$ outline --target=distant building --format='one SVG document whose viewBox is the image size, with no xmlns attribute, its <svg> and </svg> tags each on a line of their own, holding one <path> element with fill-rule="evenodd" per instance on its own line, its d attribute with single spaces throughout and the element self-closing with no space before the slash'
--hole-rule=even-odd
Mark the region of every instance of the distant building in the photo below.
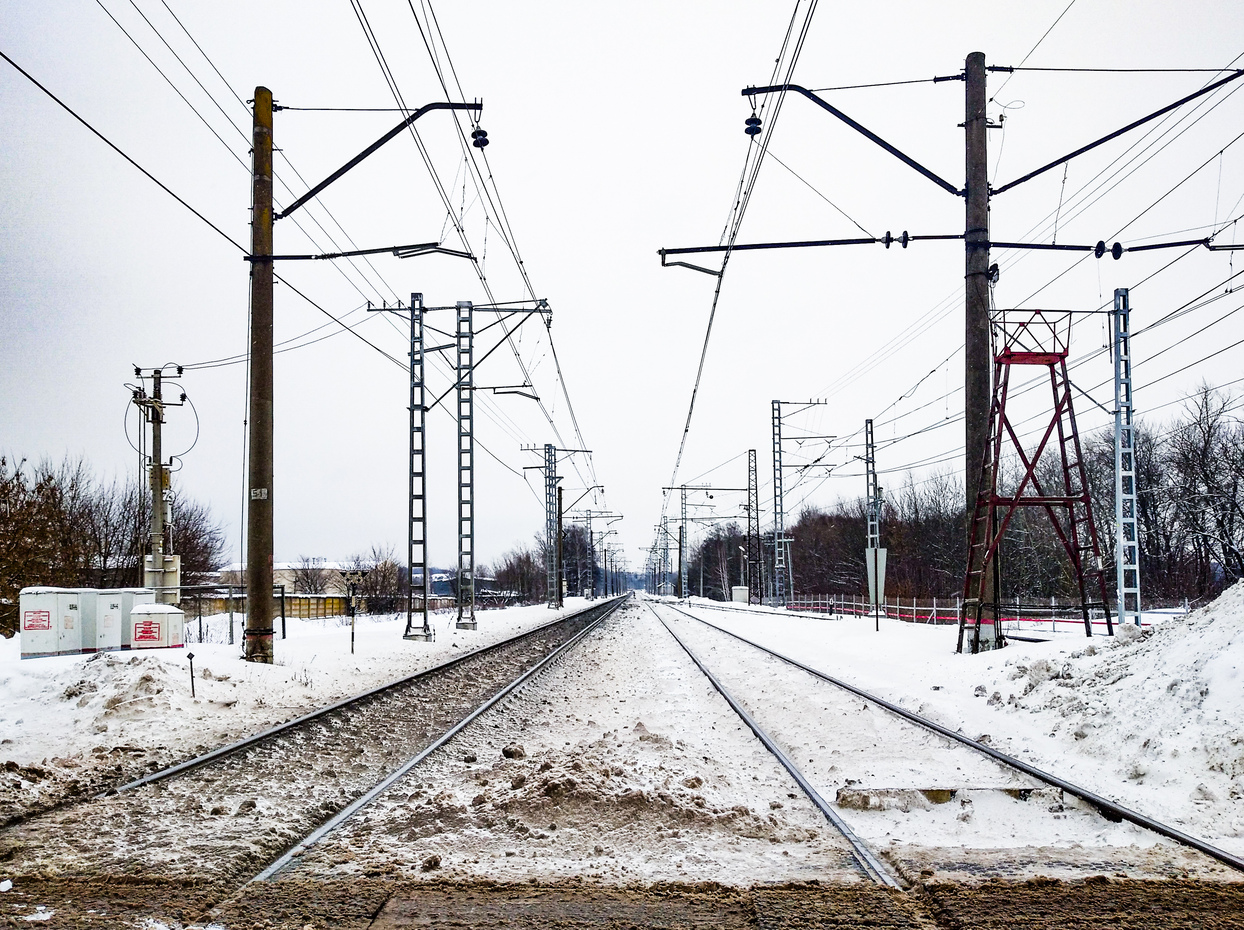
<svg viewBox="0 0 1244 930">
<path fill-rule="evenodd" d="M 346 583 L 342 573 L 348 566 L 322 559 L 312 559 L 305 562 L 285 562 L 273 563 L 273 586 L 284 585 L 288 594 L 320 594 L 343 596 L 348 593 Z M 219 572 L 219 584 L 245 587 L 245 566 L 240 563 L 232 563 Z"/>
</svg>

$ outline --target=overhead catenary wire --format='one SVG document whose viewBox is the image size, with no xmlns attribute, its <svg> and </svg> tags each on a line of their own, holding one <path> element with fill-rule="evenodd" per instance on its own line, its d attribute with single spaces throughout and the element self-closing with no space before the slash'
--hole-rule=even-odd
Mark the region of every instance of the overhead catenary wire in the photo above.
<svg viewBox="0 0 1244 930">
<path fill-rule="evenodd" d="M 404 112 L 409 112 L 403 97 L 386 59 L 378 39 L 360 3 L 352 0 L 352 7 L 374 57 L 395 100 Z M 407 128 L 422 158 L 444 207 L 449 214 L 453 214 L 452 201 L 416 128 L 412 123 Z M 482 287 L 490 302 L 495 302 L 487 277 L 478 259 L 472 262 Z M 558 440 L 559 444 L 564 442 L 553 416 L 542 400 L 536 400 L 538 405 Z M 461 223 L 455 222 L 453 227 L 465 250 L 474 255 L 465 229 Z M 530 381 L 525 365 L 507 329 L 506 339 L 510 344 L 516 361 L 526 378 Z M 525 275 L 521 260 L 515 258 L 521 273 Z M 448 88 L 441 76 L 442 88 L 449 96 Z M 459 130 L 460 142 L 465 143 L 464 134 Z M 528 283 L 528 290 L 534 297 L 534 291 Z M 563 380 L 563 392 L 569 397 Z M 436 64 L 434 55 L 429 48 L 429 53 Z"/>
<path fill-rule="evenodd" d="M 675 486 L 690 429 L 711 337 L 716 312 L 732 248 L 736 240 L 777 121 L 785 95 L 785 91 L 778 93 L 768 127 L 759 145 L 750 135 L 744 171 L 750 177 L 737 200 L 720 269 L 718 273 L 702 347 L 688 407 L 688 411 L 669 485 Z M 788 83 L 800 56 L 818 1 L 810 0 L 805 17 L 787 67 L 784 83 Z M 800 0 L 797 0 L 781 51 L 775 63 L 774 72 L 775 77 L 781 67 L 799 11 Z M 751 161 L 750 173 L 746 166 Z M 666 504 L 661 510 L 664 516 Z"/>
<path fill-rule="evenodd" d="M 212 94 L 197 77 L 193 71 L 177 53 L 152 22 L 143 14 L 141 10 L 135 7 L 139 14 L 166 47 L 176 58 L 179 63 L 201 89 L 211 100 L 244 140 L 248 141 L 244 133 L 229 118 L 224 109 Z M 244 110 L 249 114 L 249 109 L 241 97 L 228 83 L 202 47 L 176 15 L 169 9 L 170 14 L 213 71 L 230 92 Z M 520 438 L 505 423 L 506 418 L 503 412 L 494 404 L 484 401 L 480 406 L 484 414 L 516 438 Z M 133 37 L 122 26 L 122 30 L 136 47 L 187 104 L 196 114 L 207 125 L 201 114 L 191 105 L 185 95 L 181 93 L 167 76 L 146 53 Z M 341 265 L 334 263 L 335 270 L 365 299 L 369 299 L 360 287 L 345 271 Z M 316 202 L 324 211 L 350 243 L 354 244 L 353 240 L 328 208 L 321 203 L 317 198 Z M 342 249 L 332 235 L 312 212 L 310 219 L 337 249 Z M 365 258 L 364 260 L 368 267 L 381 281 L 386 289 L 396 298 L 396 293 L 380 274 L 370 260 Z M 285 347 L 282 352 L 305 347 L 335 336 L 335 332 L 315 340 Z M 322 248 L 316 241 L 314 236 L 310 235 L 300 221 L 296 217 L 294 221 L 300 230 L 317 249 Z M 341 329 L 357 336 L 352 325 L 346 325 L 341 319 L 329 314 L 331 321 L 339 325 Z M 305 186 L 306 182 L 285 153 L 281 152 L 282 156 L 289 167 Z M 349 258 L 349 263 L 360 275 L 369 287 L 375 287 L 357 265 L 353 258 Z M 218 360 L 213 364 L 209 365 L 205 364 L 199 367 L 220 367 L 225 364 L 229 364 L 230 360 Z M 249 356 L 245 354 L 233 357 L 233 361 L 249 361 Z M 381 350 L 368 340 L 362 340 L 369 345 L 387 355 Z M 386 314 L 383 318 L 392 326 L 396 326 Z M 288 191 L 289 187 L 278 174 L 278 179 Z M 495 458 L 495 454 L 485 446 L 482 446 L 487 453 Z M 387 356 L 390 361 L 394 361 L 393 356 Z M 318 304 L 314 304 L 319 309 L 324 310 Z M 408 370 L 406 365 L 401 365 L 404 369 Z M 291 341 L 285 340 L 282 345 Z M 316 331 L 322 327 L 315 327 Z M 168 9 L 166 2 L 164 6 Z"/>
<path fill-rule="evenodd" d="M 1077 212 L 1069 212 L 1062 222 L 1068 223 L 1074 220 L 1089 206 L 1152 158 L 1155 152 L 1121 178 L 1107 179 L 1086 195 L 1086 191 L 1114 166 L 1124 162 L 1139 147 L 1138 154 L 1132 157 L 1133 161 L 1157 143 L 1170 129 L 1161 129 L 1171 120 L 1175 127 L 1186 120 L 1192 120 L 1165 144 L 1164 148 L 1187 131 L 1238 89 L 1238 84 L 1217 101 L 1212 95 L 1197 101 L 1189 111 L 1181 114 L 1171 113 L 1147 130 L 1118 156 L 1082 185 L 1069 201 L 1068 210 L 1079 208 Z M 962 299 L 963 290 L 961 284 L 940 302 L 878 349 L 838 377 L 834 382 L 818 391 L 818 396 L 831 396 L 846 388 L 941 321 L 952 312 Z M 1030 257 L 1032 253 L 1025 250 L 1017 255 L 1004 251 L 999 256 L 999 264 L 1004 272 L 1018 262 Z M 1053 211 L 1027 231 L 1022 238 L 1043 235 L 1054 216 Z M 1241 55 L 1220 69 L 1206 69 L 1218 74 L 1230 68 Z M 1066 273 L 1068 269 L 1048 281 L 1046 287 Z M 1094 200 L 1084 204 L 1080 198 L 1094 195 Z M 1072 263 L 1071 268 L 1083 261 L 1082 257 Z M 1209 107 L 1203 113 L 1197 114 L 1204 107 Z M 1156 134 L 1156 140 L 1147 141 Z"/>
<path fill-rule="evenodd" d="M 518 248 L 511 224 L 490 166 L 486 150 L 467 145 L 465 132 L 462 128 L 458 114 L 454 112 L 453 117 L 459 128 L 459 144 L 474 170 L 472 177 L 478 196 L 485 195 L 499 221 L 498 229 L 531 298 L 535 298 L 536 294 Z M 546 319 L 546 333 L 556 373 L 576 440 L 581 448 L 586 447 L 549 324 Z M 426 18 L 435 29 L 447 65 L 460 97 L 466 98 L 432 3 L 428 0 L 420 0 Z M 425 33 L 413 6 L 408 0 L 408 5 L 428 51 L 444 91 L 449 92 L 429 30 Z M 525 378 L 530 382 L 531 374 L 516 347 L 511 343 L 515 357 Z M 590 481 L 598 484 L 590 453 L 586 458 Z M 475 161 L 477 153 L 488 170 L 488 176 L 485 180 Z M 539 402 L 560 443 L 560 436 L 551 415 Z M 481 256 L 479 271 L 482 281 L 484 277 Z"/>
<path fill-rule="evenodd" d="M 105 136 L 90 123 L 1 50 L 0 56 L 11 65 L 28 80 L 115 152 L 220 236 L 244 254 L 248 254 L 249 250 L 233 238 L 152 174 Z"/>
</svg>

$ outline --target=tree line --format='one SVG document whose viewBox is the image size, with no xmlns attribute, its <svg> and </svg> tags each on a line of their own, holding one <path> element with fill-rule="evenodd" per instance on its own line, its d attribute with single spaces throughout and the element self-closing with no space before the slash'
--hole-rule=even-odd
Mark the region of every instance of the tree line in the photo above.
<svg viewBox="0 0 1244 930">
<path fill-rule="evenodd" d="M 1234 412 L 1240 404 L 1228 394 L 1204 386 L 1169 424 L 1137 423 L 1135 437 L 1142 597 L 1146 606 L 1168 606 L 1211 599 L 1244 575 L 1244 424 Z M 962 591 L 966 559 L 966 511 L 961 476 L 948 471 L 918 480 L 908 472 L 896 487 L 885 488 L 881 529 L 882 545 L 888 549 L 886 591 L 890 596 L 952 599 Z M 866 541 L 865 501 L 862 496 L 825 507 L 804 507 L 790 526 L 793 591 L 797 595 L 858 595 L 866 590 L 864 552 Z M 1006 530 L 1000 549 L 1002 599 L 1024 601 L 1078 598 L 1078 591 L 1064 551 L 1044 510 L 1021 507 Z M 734 522 L 714 526 L 688 554 L 688 589 L 711 598 L 729 600 L 731 586 L 745 584 L 745 531 Z M 1115 592 L 1114 440 L 1112 428 L 1082 437 L 1090 497 L 1110 598 Z M 1062 485 L 1061 465 L 1044 457 L 1037 474 L 1045 488 Z M 1021 473 L 1018 462 L 1005 460 L 1001 472 L 1001 491 L 1013 490 Z M 765 590 L 772 591 L 773 542 L 771 532 L 763 538 Z"/>
<path fill-rule="evenodd" d="M 150 553 L 150 491 L 132 475 L 119 479 L 98 478 L 85 458 L 43 459 L 34 464 L 0 455 L 0 633 L 8 637 L 18 630 L 19 590 L 34 585 L 110 588 L 143 585 L 143 557 Z M 224 561 L 225 533 L 208 508 L 174 487 L 171 504 L 172 520 L 166 528 L 165 551 L 181 555 L 183 585 L 207 582 Z"/>
</svg>

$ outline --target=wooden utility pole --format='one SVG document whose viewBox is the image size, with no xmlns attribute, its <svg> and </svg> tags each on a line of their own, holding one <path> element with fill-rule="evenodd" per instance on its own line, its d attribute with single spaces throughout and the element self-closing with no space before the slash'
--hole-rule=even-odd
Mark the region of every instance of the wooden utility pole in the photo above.
<svg viewBox="0 0 1244 930">
<path fill-rule="evenodd" d="M 255 89 L 253 105 L 253 189 L 251 271 L 249 437 L 246 585 L 247 607 L 244 649 L 245 660 L 269 664 L 273 663 L 273 550 L 274 546 L 272 482 L 273 474 L 273 259 L 272 155 L 273 101 L 271 90 L 261 86 Z"/>
<path fill-rule="evenodd" d="M 989 315 L 989 196 L 987 162 L 986 74 L 984 53 L 975 52 L 968 55 L 965 64 L 965 198 L 966 210 L 965 243 L 965 535 L 970 548 L 971 523 L 988 446 L 989 413 L 991 402 L 991 365 Z"/>
</svg>

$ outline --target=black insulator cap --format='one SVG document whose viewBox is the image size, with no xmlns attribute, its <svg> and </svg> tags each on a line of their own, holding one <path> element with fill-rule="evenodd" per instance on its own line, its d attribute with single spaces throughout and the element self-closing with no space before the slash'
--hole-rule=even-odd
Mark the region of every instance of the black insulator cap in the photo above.
<svg viewBox="0 0 1244 930">
<path fill-rule="evenodd" d="M 1094 249 L 1094 254 L 1097 259 L 1101 259 L 1105 253 L 1106 247 L 1104 241 L 1099 240 Z"/>
<path fill-rule="evenodd" d="M 1115 242 L 1111 249 L 1111 254 L 1114 260 L 1119 260 L 1123 253 L 1123 248 L 1119 242 Z"/>
<path fill-rule="evenodd" d="M 891 232 L 887 230 L 887 231 L 882 241 L 883 241 L 885 248 L 888 249 L 894 240 Z"/>
<path fill-rule="evenodd" d="M 744 132 L 750 136 L 755 136 L 761 132 L 761 119 L 754 115 L 745 120 L 746 127 Z"/>
<path fill-rule="evenodd" d="M 907 248 L 909 240 L 909 235 L 908 231 L 904 230 L 901 236 L 900 240 L 902 248 Z"/>
<path fill-rule="evenodd" d="M 473 139 L 472 145 L 477 148 L 481 149 L 489 144 L 489 140 L 487 137 L 487 132 L 481 128 L 477 127 L 471 134 Z"/>
</svg>

